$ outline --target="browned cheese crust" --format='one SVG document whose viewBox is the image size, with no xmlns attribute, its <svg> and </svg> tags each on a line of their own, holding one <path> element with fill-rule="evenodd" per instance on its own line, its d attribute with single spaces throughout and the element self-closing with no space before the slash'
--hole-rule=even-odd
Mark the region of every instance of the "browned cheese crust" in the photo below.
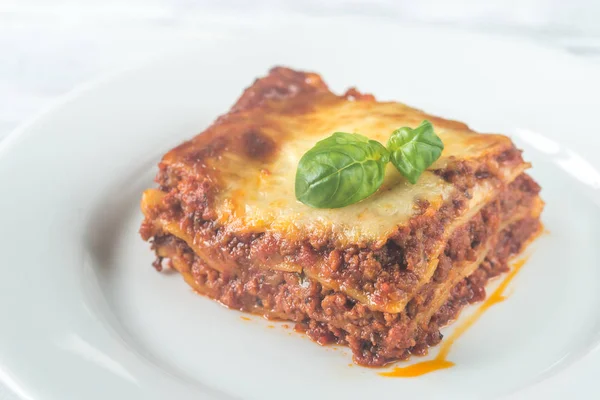
<svg viewBox="0 0 600 400">
<path fill-rule="evenodd" d="M 159 270 L 163 264 L 179 270 L 194 289 L 230 307 L 274 318 L 292 320 L 316 342 L 348 344 L 358 364 L 377 366 L 420 353 L 440 341 L 439 327 L 452 320 L 464 304 L 484 298 L 487 279 L 507 270 L 508 257 L 519 253 L 525 243 L 539 231 L 539 216 L 544 205 L 538 195 L 539 187 L 524 171 L 529 166 L 509 139 L 501 135 L 481 135 L 461 123 L 432 116 L 399 103 L 382 103 L 351 88 L 342 96 L 333 95 L 318 75 L 276 67 L 248 88 L 232 109 L 201 134 L 167 153 L 161 162 L 156 180 L 160 188 L 146 191 L 141 204 L 146 218 L 141 229 L 142 238 L 153 241 Z M 424 119 L 430 120 L 446 146 L 441 158 L 412 186 L 389 167 L 383 187 L 371 198 L 340 210 L 313 210 L 293 199 L 293 172 L 298 159 L 315 142 L 337 130 L 355 131 L 384 142 L 383 135 L 400 126 L 415 126 Z"/>
</svg>

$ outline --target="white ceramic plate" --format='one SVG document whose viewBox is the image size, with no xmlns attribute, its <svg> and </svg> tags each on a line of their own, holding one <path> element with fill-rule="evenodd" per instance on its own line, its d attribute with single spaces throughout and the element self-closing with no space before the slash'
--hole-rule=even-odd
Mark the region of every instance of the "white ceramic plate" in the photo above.
<svg viewBox="0 0 600 400">
<path fill-rule="evenodd" d="M 563 53 L 512 40 L 430 28 L 391 26 L 379 22 L 315 20 L 308 25 L 286 21 L 277 26 L 248 31 L 243 39 L 200 40 L 194 48 L 81 89 L 0 144 L 0 237 L 3 271 L 0 287 L 0 355 L 2 380 L 22 396 L 33 399 L 222 399 L 391 398 L 478 398 L 500 396 L 531 398 L 597 397 L 600 353 L 595 350 L 600 336 L 600 207 L 600 130 L 598 126 L 600 69 Z M 232 104 L 244 87 L 277 63 L 320 72 L 337 92 L 352 84 L 383 99 L 396 99 L 439 115 L 469 122 L 476 130 L 510 133 L 534 165 L 532 173 L 541 184 L 547 207 L 542 218 L 548 230 L 530 249 L 530 260 L 511 285 L 511 298 L 489 310 L 454 346 L 449 357 L 457 366 L 413 379 L 382 378 L 372 369 L 349 367 L 350 352 L 319 347 L 302 336 L 259 319 L 241 320 L 240 315 L 194 294 L 176 274 L 158 274 L 151 268 L 152 254 L 137 232 L 141 217 L 138 207 L 141 191 L 152 184 L 156 163 L 166 150 L 201 131 Z"/>
</svg>

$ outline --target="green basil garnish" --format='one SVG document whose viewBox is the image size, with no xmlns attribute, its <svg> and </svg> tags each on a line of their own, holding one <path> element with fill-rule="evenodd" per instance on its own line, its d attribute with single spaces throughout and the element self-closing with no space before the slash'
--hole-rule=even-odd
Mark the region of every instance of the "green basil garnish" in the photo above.
<svg viewBox="0 0 600 400">
<path fill-rule="evenodd" d="M 338 132 L 319 142 L 300 159 L 296 173 L 295 186 L 296 198 L 306 205 L 317 208 L 340 208 L 361 201 L 376 192 L 383 183 L 386 165 L 390 160 L 409 182 L 414 184 L 423 171 L 439 158 L 443 149 L 443 145 L 429 121 L 423 121 L 421 125 L 415 129 L 401 128 L 393 132 L 389 140 L 387 149 L 381 144 L 362 135 Z"/>
<path fill-rule="evenodd" d="M 440 138 L 434 133 L 432 124 L 425 119 L 417 128 L 413 129 L 406 127 L 400 128 L 393 132 L 388 141 L 387 147 L 391 154 L 391 161 L 407 180 L 413 184 L 415 184 L 422 173 L 440 157 L 444 146 Z"/>
<path fill-rule="evenodd" d="M 331 136 L 319 142 L 302 157 L 298 166 L 295 183 L 295 191 L 297 199 L 307 205 L 317 208 L 340 208 L 357 202 L 375 193 L 382 183 L 385 173 L 385 167 L 389 160 L 389 154 L 385 147 L 378 142 L 357 134 L 352 134 L 341 132 L 336 132 Z"/>
</svg>

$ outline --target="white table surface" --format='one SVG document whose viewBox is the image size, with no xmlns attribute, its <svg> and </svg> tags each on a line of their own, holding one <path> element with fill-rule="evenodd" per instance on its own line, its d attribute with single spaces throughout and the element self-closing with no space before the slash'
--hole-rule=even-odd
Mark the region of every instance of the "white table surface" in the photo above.
<svg viewBox="0 0 600 400">
<path fill-rule="evenodd" d="M 338 0 L 326 2 L 320 0 L 294 1 L 258 0 L 254 1 L 160 0 L 53 0 L 5 0 L 0 3 L 0 106 L 0 141 L 17 126 L 49 106 L 55 100 L 81 83 L 133 63 L 140 62 L 176 47 L 183 47 L 204 35 L 241 34 L 251 26 L 264 26 L 283 15 L 339 17 L 352 16 L 455 26 L 466 29 L 514 36 L 563 49 L 600 66 L 600 2 L 595 0 L 566 1 L 560 0 L 524 0 L 518 1 L 492 0 L 459 0 L 455 1 L 435 0 L 414 1 L 406 0 Z M 0 383 L 0 400 L 18 398 L 8 388 Z"/>
<path fill-rule="evenodd" d="M 254 23 L 264 24 L 285 14 L 337 17 L 349 15 L 458 26 L 467 29 L 511 35 L 563 48 L 580 56 L 600 60 L 600 2 L 593 0 L 566 1 L 560 0 L 522 0 L 518 1 L 490 0 L 461 0 L 457 1 L 429 0 L 416 2 L 408 0 L 339 0 L 324 2 L 319 0 L 293 1 L 257 0 L 253 1 L 163 0 L 5 0 L 0 3 L 0 117 L 0 139 L 25 120 L 77 85 L 119 67 L 150 57 L 173 47 L 192 43 L 198 35 L 216 34 L 220 31 L 243 33 L 244 28 Z"/>
</svg>

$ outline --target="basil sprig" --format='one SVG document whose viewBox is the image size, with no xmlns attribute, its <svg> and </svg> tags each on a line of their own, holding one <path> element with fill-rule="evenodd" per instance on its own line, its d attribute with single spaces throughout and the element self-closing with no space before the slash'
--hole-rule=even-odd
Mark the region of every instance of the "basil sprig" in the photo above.
<svg viewBox="0 0 600 400">
<path fill-rule="evenodd" d="M 378 142 L 362 135 L 338 132 L 327 138 L 320 141 L 301 158 L 296 172 L 295 187 L 296 198 L 302 203 L 315 208 L 340 208 L 361 201 L 376 192 L 383 183 L 386 165 L 390 161 L 407 180 L 414 184 L 423 171 L 439 158 L 444 147 L 439 137 L 435 134 L 430 121 L 423 121 L 416 129 L 406 127 L 400 128 L 393 132 L 388 142 L 387 148 Z"/>
<path fill-rule="evenodd" d="M 417 128 L 413 129 L 406 127 L 400 128 L 394 131 L 388 140 L 387 147 L 391 155 L 391 161 L 393 164 L 410 183 L 415 184 L 422 173 L 440 157 L 444 146 L 440 138 L 434 133 L 432 124 L 425 120 Z"/>
<path fill-rule="evenodd" d="M 303 203 L 316 208 L 340 208 L 359 201 L 375 193 L 383 182 L 386 165 L 389 161 L 389 153 L 383 145 L 362 135 L 337 132 L 331 136 L 319 142 L 301 158 L 296 175 L 295 190 L 297 199 Z"/>
</svg>

